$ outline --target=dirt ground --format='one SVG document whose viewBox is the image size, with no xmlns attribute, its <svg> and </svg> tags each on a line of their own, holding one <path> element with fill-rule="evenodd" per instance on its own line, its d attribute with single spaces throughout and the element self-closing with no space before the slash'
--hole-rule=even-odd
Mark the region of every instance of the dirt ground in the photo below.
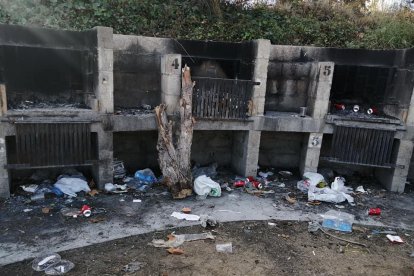
<svg viewBox="0 0 414 276">
<path fill-rule="evenodd" d="M 413 250 L 414 233 L 407 231 L 396 231 L 404 240 L 405 244 L 392 244 L 386 239 L 385 234 L 372 234 L 372 229 L 357 226 L 351 234 L 344 234 L 333 231 L 329 232 L 343 238 L 367 244 L 367 248 L 350 244 L 333 238 L 319 231 L 315 234 L 309 233 L 305 222 L 275 222 L 275 226 L 269 225 L 267 221 L 253 222 L 224 223 L 210 230 L 216 236 L 215 240 L 209 240 L 186 242 L 180 248 L 184 250 L 184 255 L 171 255 L 163 248 L 156 248 L 148 244 L 153 239 L 163 239 L 174 230 L 176 234 L 189 233 L 198 233 L 207 231 L 200 226 L 189 227 L 140 235 L 77 249 L 61 252 L 62 258 L 72 261 L 76 267 L 66 275 L 414 275 L 414 258 L 409 256 Z M 31 268 L 31 260 L 13 264 L 1 268 L 1 275 L 43 275 L 39 272 L 34 272 Z M 233 254 L 216 253 L 215 244 L 233 242 Z M 134 272 L 124 272 L 123 267 L 129 263 L 139 261 L 143 267 Z"/>
</svg>

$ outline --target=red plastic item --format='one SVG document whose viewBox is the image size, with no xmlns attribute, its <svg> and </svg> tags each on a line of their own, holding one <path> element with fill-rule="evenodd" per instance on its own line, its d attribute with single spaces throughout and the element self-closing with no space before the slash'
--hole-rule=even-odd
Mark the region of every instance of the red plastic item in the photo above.
<svg viewBox="0 0 414 276">
<path fill-rule="evenodd" d="M 343 104 L 334 104 L 335 109 L 338 110 L 345 110 L 345 105 Z"/>
<path fill-rule="evenodd" d="M 378 114 L 378 109 L 374 107 L 372 107 L 368 109 L 367 112 L 369 114 L 374 114 L 374 115 Z"/>
<path fill-rule="evenodd" d="M 379 208 L 370 208 L 368 214 L 372 216 L 377 216 L 381 215 L 381 209 Z"/>
<path fill-rule="evenodd" d="M 248 176 L 247 179 L 249 182 L 254 182 L 255 180 L 256 179 L 252 176 Z"/>
<path fill-rule="evenodd" d="M 239 187 L 244 187 L 245 185 L 245 181 L 241 180 L 237 180 L 239 181 L 234 182 L 234 187 L 238 188 Z"/>
</svg>

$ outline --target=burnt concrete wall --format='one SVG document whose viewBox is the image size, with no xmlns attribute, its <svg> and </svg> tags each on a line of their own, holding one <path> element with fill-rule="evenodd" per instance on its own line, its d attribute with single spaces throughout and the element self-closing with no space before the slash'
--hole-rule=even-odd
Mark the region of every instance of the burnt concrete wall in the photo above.
<svg viewBox="0 0 414 276">
<path fill-rule="evenodd" d="M 300 163 L 302 147 L 303 146 L 304 134 L 300 133 L 282 132 L 262 132 L 261 135 L 259 155 L 259 165 L 264 167 L 287 168 L 298 168 Z"/>
<path fill-rule="evenodd" d="M 15 104 L 24 101 L 43 101 L 79 103 L 85 103 L 85 93 L 92 93 L 93 86 L 92 69 L 93 56 L 92 51 L 96 44 L 96 32 L 93 30 L 82 32 L 65 31 L 17 26 L 0 24 L 0 81 L 6 84 L 9 108 L 13 108 Z"/>
<path fill-rule="evenodd" d="M 306 106 L 308 95 L 308 91 L 311 63 L 309 62 L 282 62 L 271 60 L 270 59 L 268 67 L 267 80 L 266 94 L 265 111 L 298 112 L 299 107 Z"/>
<path fill-rule="evenodd" d="M 237 132 L 231 131 L 194 131 L 193 141 L 191 151 L 191 161 L 198 163 L 202 166 L 217 162 L 219 166 L 230 166 L 232 157 L 233 135 Z"/>
<path fill-rule="evenodd" d="M 238 43 L 216 42 L 196 41 L 124 35 L 114 35 L 114 98 L 115 106 L 122 107 L 136 107 L 146 103 L 152 106 L 160 104 L 161 96 L 161 75 L 160 68 L 161 56 L 165 54 L 181 54 L 183 60 L 182 65 L 187 64 L 192 70 L 193 77 L 194 76 L 248 79 L 252 79 L 252 61 L 253 55 L 251 43 Z"/>
<path fill-rule="evenodd" d="M 157 131 L 142 131 L 138 132 L 117 132 L 113 134 L 113 139 L 114 159 L 122 160 L 129 174 L 134 174 L 138 169 L 150 168 L 154 170 L 154 172 L 159 172 L 158 155 L 156 148 L 157 139 L 158 135 Z"/>
</svg>

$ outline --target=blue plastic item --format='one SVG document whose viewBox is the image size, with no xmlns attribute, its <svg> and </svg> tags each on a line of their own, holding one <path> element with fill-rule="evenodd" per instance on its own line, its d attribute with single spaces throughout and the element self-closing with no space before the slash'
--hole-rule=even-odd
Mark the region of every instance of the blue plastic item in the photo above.
<svg viewBox="0 0 414 276">
<path fill-rule="evenodd" d="M 154 174 L 151 170 L 147 168 L 147 169 L 137 171 L 134 176 L 134 178 L 139 180 L 148 184 L 152 184 L 156 182 L 157 180 Z"/>
<path fill-rule="evenodd" d="M 324 219 L 322 225 L 322 227 L 326 228 L 340 231 L 345 232 L 352 232 L 352 224 L 347 221 L 342 221 L 335 219 Z"/>
</svg>

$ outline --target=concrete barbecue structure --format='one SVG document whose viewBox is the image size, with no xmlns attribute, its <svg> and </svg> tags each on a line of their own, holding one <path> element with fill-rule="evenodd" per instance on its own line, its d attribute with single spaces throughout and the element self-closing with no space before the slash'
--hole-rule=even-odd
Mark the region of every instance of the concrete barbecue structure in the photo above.
<svg viewBox="0 0 414 276">
<path fill-rule="evenodd" d="M 6 25 L 0 25 L 0 72 L 1 94 L 0 151 L 0 197 L 8 197 L 14 188 L 14 180 L 38 169 L 55 170 L 72 166 L 92 176 L 99 187 L 112 180 L 112 165 L 114 158 L 123 160 L 129 172 L 144 167 L 157 168 L 157 128 L 154 114 L 148 110 L 164 101 L 168 106 L 168 113 L 173 116 L 179 107 L 181 67 L 186 63 L 190 66 L 196 85 L 194 89 L 193 110 L 196 121 L 192 149 L 192 160 L 203 165 L 215 162 L 220 166 L 229 166 L 239 175 L 256 175 L 258 166 L 289 168 L 316 172 L 319 167 L 343 167 L 353 170 L 370 170 L 390 191 L 403 192 L 410 170 L 413 149 L 414 109 L 413 89 L 414 85 L 414 50 L 364 50 L 272 45 L 267 39 L 238 43 L 196 41 L 114 34 L 111 28 L 101 27 L 79 32 Z M 362 108 L 358 114 L 350 111 L 355 104 Z M 346 105 L 346 110 L 335 110 L 334 104 Z M 377 114 L 366 115 L 367 108 L 378 110 Z M 299 109 L 306 106 L 306 113 L 300 116 Z"/>
</svg>

